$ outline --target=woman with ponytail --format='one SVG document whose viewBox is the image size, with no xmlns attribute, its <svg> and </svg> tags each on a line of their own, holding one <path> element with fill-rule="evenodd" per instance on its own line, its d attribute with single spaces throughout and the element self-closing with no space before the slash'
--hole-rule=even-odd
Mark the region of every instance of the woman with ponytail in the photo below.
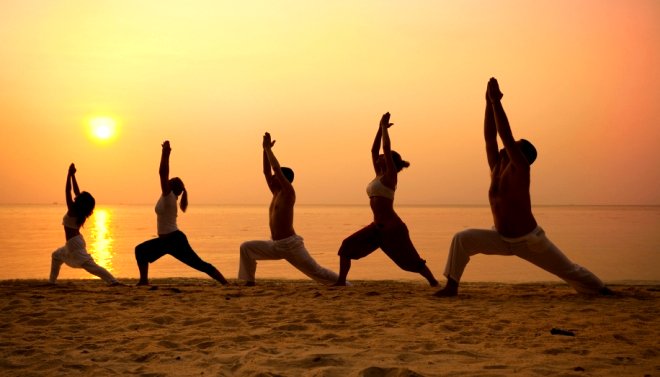
<svg viewBox="0 0 660 377">
<path fill-rule="evenodd" d="M 76 171 L 75 165 L 73 163 L 69 166 L 65 188 L 65 194 L 67 206 L 67 213 L 64 215 L 62 224 L 65 232 L 66 244 L 52 253 L 50 283 L 55 283 L 57 279 L 62 264 L 66 263 L 69 266 L 75 268 L 82 268 L 94 275 L 99 277 L 107 283 L 111 285 L 120 285 L 113 275 L 104 268 L 95 263 L 92 257 L 86 250 L 86 244 L 80 230 L 86 220 L 93 212 L 95 205 L 95 200 L 91 194 L 85 191 L 80 192 L 75 175 Z M 72 195 L 72 189 L 75 196 Z"/>
<path fill-rule="evenodd" d="M 351 266 L 351 260 L 363 258 L 379 248 L 403 270 L 421 274 L 428 281 L 431 286 L 437 286 L 438 282 L 426 265 L 426 261 L 420 257 L 410 239 L 407 227 L 396 213 L 393 207 L 398 172 L 411 164 L 401 158 L 400 154 L 392 150 L 388 130 L 393 124 L 389 122 L 391 114 L 387 113 L 382 116 L 376 136 L 371 149 L 372 161 L 376 176 L 367 186 L 367 192 L 374 218 L 373 222 L 347 238 L 343 241 L 338 253 L 340 257 L 340 270 L 337 285 L 341 286 L 346 285 L 346 278 Z M 383 154 L 380 153 L 382 139 Z"/>
<path fill-rule="evenodd" d="M 202 260 L 191 247 L 184 233 L 178 229 L 176 222 L 177 214 L 177 199 L 181 197 L 179 205 L 182 211 L 186 211 L 188 204 L 187 192 L 183 182 L 179 177 L 169 179 L 169 158 L 171 150 L 169 141 L 165 141 L 162 145 L 162 151 L 159 171 L 160 183 L 162 194 L 157 203 L 155 209 L 157 216 L 157 223 L 158 237 L 144 242 L 135 247 L 135 255 L 140 275 L 139 285 L 149 285 L 148 276 L 149 264 L 154 262 L 167 253 L 187 265 L 208 275 L 217 281 L 224 285 L 228 284 L 223 275 L 212 265 Z"/>
</svg>

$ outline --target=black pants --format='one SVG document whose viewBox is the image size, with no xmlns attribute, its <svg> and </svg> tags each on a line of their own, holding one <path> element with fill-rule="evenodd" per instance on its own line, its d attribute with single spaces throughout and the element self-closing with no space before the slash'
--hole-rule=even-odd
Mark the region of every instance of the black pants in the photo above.
<svg viewBox="0 0 660 377">
<path fill-rule="evenodd" d="M 153 263 L 164 255 L 168 254 L 187 265 L 195 269 L 210 275 L 217 271 L 213 265 L 202 260 L 191 247 L 184 233 L 178 230 L 163 237 L 160 237 L 146 241 L 135 247 L 135 256 L 138 264 L 145 263 Z"/>
</svg>

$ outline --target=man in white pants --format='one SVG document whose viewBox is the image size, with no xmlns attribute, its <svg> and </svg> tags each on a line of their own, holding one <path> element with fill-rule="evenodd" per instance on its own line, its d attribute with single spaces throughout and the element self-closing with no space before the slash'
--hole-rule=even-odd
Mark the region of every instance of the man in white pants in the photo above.
<svg viewBox="0 0 660 377">
<path fill-rule="evenodd" d="M 613 294 L 602 281 L 587 269 L 572 262 L 547 238 L 542 228 L 538 226 L 531 209 L 530 186 L 530 166 L 536 158 L 536 150 L 531 143 L 523 139 L 515 141 L 508 120 L 501 103 L 502 94 L 496 79 L 490 78 L 487 89 L 484 129 L 487 157 L 491 172 L 491 182 L 489 192 L 489 200 L 495 224 L 494 230 L 469 229 L 458 233 L 453 238 L 444 274 L 447 278 L 447 285 L 434 295 L 441 297 L 456 296 L 461 277 L 471 256 L 480 253 L 494 255 L 514 255 L 524 259 L 563 279 L 581 293 L 594 294 Z M 499 151 L 497 139 L 498 133 L 505 147 Z"/>
<path fill-rule="evenodd" d="M 272 150 L 274 144 L 269 133 L 265 133 L 263 140 L 263 171 L 267 184 L 273 195 L 269 210 L 269 222 L 272 240 L 247 241 L 240 245 L 240 261 L 238 278 L 246 281 L 246 285 L 251 286 L 255 285 L 255 276 L 257 260 L 274 260 L 285 259 L 306 275 L 318 282 L 329 285 L 335 283 L 338 278 L 337 274 L 319 265 L 311 256 L 304 246 L 303 238 L 296 234 L 293 225 L 294 206 L 296 197 L 292 183 L 294 176 L 292 169 L 281 167 Z"/>
</svg>

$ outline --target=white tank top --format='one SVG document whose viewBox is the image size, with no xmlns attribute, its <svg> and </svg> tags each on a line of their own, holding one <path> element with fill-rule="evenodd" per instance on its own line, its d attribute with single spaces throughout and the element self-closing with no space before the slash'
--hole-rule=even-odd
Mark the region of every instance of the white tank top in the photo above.
<svg viewBox="0 0 660 377">
<path fill-rule="evenodd" d="M 168 195 L 160 197 L 155 207 L 155 211 L 157 215 L 157 230 L 159 235 L 170 233 L 179 230 L 176 223 L 177 213 L 177 197 L 172 191 Z"/>
</svg>

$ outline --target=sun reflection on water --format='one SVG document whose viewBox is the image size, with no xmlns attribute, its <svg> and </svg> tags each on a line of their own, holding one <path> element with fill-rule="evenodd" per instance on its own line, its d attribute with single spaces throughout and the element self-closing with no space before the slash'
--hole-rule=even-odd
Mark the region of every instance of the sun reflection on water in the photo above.
<svg viewBox="0 0 660 377">
<path fill-rule="evenodd" d="M 91 240 L 89 249 L 88 251 L 92 256 L 97 264 L 103 267 L 112 273 L 113 271 L 113 259 L 114 255 L 112 247 L 114 240 L 110 231 L 111 215 L 111 211 L 104 209 L 95 209 L 93 216 L 93 224 L 90 230 L 90 236 Z"/>
</svg>

